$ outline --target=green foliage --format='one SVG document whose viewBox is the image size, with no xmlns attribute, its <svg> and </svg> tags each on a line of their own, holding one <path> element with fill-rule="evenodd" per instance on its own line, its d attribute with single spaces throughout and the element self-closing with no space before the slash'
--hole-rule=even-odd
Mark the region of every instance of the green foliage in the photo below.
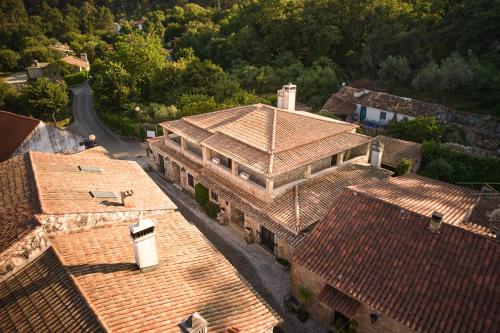
<svg viewBox="0 0 500 333">
<path fill-rule="evenodd" d="M 197 203 L 201 206 L 203 206 L 209 202 L 209 190 L 200 183 L 197 183 L 195 186 L 195 199 Z"/>
<path fill-rule="evenodd" d="M 66 84 L 64 82 L 58 83 L 52 83 L 49 79 L 41 77 L 26 86 L 23 92 L 23 98 L 26 104 L 27 111 L 36 118 L 41 119 L 45 121 L 60 120 L 67 118 L 70 115 L 69 110 L 69 98 Z"/>
<path fill-rule="evenodd" d="M 412 168 L 412 161 L 407 159 L 404 159 L 400 161 L 396 167 L 396 175 L 399 176 L 405 175 L 409 174 Z"/>
<path fill-rule="evenodd" d="M 126 115 L 121 115 L 114 113 L 101 110 L 98 113 L 98 115 L 103 121 L 106 125 L 118 131 L 122 134 L 129 137 L 135 137 L 141 139 L 145 137 L 144 128 L 140 126 L 137 120 L 133 118 Z"/>
<path fill-rule="evenodd" d="M 208 201 L 203 205 L 202 206 L 203 209 L 209 218 L 215 219 L 220 211 L 220 207 L 216 204 L 212 202 Z"/>
<path fill-rule="evenodd" d="M 12 71 L 18 68 L 18 64 L 20 59 L 20 55 L 16 52 L 12 50 L 6 49 L 4 50 L 0 50 L 0 71 Z"/>
<path fill-rule="evenodd" d="M 64 81 L 65 81 L 67 85 L 77 85 L 82 83 L 88 80 L 89 76 L 89 72 L 84 70 L 84 71 L 79 72 L 77 73 L 71 74 L 64 76 Z"/>
<path fill-rule="evenodd" d="M 94 91 L 95 100 L 99 109 L 114 111 L 120 113 L 125 111 L 130 100 L 129 99 L 134 92 L 135 88 L 132 81 L 130 74 L 125 70 L 121 64 L 111 61 L 104 62 L 97 62 L 91 68 L 91 72 L 90 73 L 92 77 L 91 84 Z"/>
<path fill-rule="evenodd" d="M 401 56 L 395 56 L 389 55 L 384 61 L 380 63 L 380 67 L 378 71 L 378 76 L 384 83 L 390 87 L 393 87 L 398 84 L 403 84 L 407 82 L 411 72 L 408 62 L 406 58 Z"/>
<path fill-rule="evenodd" d="M 433 89 L 440 92 L 447 91 L 455 91 L 467 89 L 472 83 L 475 76 L 470 64 L 464 58 L 454 52 L 452 55 L 443 60 L 440 67 L 435 62 L 428 65 L 418 72 L 413 81 L 412 84 L 416 89 L 426 90 Z"/>
<path fill-rule="evenodd" d="M 389 136 L 409 141 L 421 143 L 427 140 L 441 141 L 440 140 L 447 130 L 446 126 L 440 123 L 434 117 L 418 117 L 412 120 L 404 120 L 390 123 L 385 134 Z"/>
<path fill-rule="evenodd" d="M 473 182 L 496 183 L 500 182 L 500 158 L 492 157 L 475 156 L 454 152 L 448 147 L 437 142 L 427 141 L 422 145 L 422 165 L 420 171 L 421 174 L 428 177 L 453 183 L 468 182 Z"/>
<path fill-rule="evenodd" d="M 308 303 L 312 297 L 313 296 L 311 292 L 307 289 L 305 287 L 301 286 L 299 289 L 298 294 L 299 301 L 300 301 L 302 305 L 304 305 Z"/>
<path fill-rule="evenodd" d="M 217 110 L 217 104 L 214 98 L 206 95 L 193 95 L 185 94 L 180 96 L 180 100 L 179 103 L 183 116 L 187 116 L 205 113 Z"/>
</svg>

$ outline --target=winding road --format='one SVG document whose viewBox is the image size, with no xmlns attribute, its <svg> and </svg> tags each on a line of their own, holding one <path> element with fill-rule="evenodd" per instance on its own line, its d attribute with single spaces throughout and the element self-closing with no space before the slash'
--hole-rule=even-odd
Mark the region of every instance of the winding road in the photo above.
<svg viewBox="0 0 500 333">
<path fill-rule="evenodd" d="M 112 154 L 119 159 L 133 160 L 138 162 L 143 166 L 145 163 L 145 146 L 132 139 L 123 137 L 114 133 L 99 121 L 93 109 L 92 97 L 93 91 L 87 82 L 79 86 L 71 88 L 73 97 L 71 109 L 74 117 L 74 121 L 67 129 L 86 138 L 91 134 L 96 135 L 96 143 L 104 147 Z"/>
</svg>

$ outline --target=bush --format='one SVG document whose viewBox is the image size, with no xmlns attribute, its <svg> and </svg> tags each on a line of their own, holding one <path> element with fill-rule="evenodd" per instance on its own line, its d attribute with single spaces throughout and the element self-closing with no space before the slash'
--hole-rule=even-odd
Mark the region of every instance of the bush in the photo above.
<svg viewBox="0 0 500 333">
<path fill-rule="evenodd" d="M 80 84 L 88 80 L 89 76 L 89 72 L 87 71 L 84 71 L 76 73 L 67 75 L 64 77 L 64 81 L 65 81 L 67 85 L 75 85 Z"/>
<path fill-rule="evenodd" d="M 18 68 L 18 63 L 20 59 L 20 55 L 16 52 L 11 50 L 6 49 L 4 50 L 0 50 L 0 71 L 12 71 Z"/>
<path fill-rule="evenodd" d="M 439 158 L 428 163 L 424 169 L 422 170 L 421 174 L 427 177 L 443 181 L 449 181 L 450 177 L 454 170 L 451 164 L 446 160 L 442 158 Z"/>
<path fill-rule="evenodd" d="M 127 116 L 123 116 L 110 112 L 99 111 L 99 116 L 103 121 L 107 125 L 112 128 L 119 131 L 122 134 L 126 136 L 139 138 L 141 139 L 145 137 L 145 133 L 143 127 L 141 127 L 137 121 Z"/>
<path fill-rule="evenodd" d="M 400 161 L 396 167 L 396 175 L 399 176 L 405 175 L 409 174 L 412 168 L 412 161 L 408 159 L 404 159 Z"/>
<path fill-rule="evenodd" d="M 380 63 L 380 68 L 378 72 L 379 78 L 383 80 L 385 84 L 386 84 L 392 87 L 398 84 L 406 84 L 411 73 L 410 67 L 406 58 L 398 56 L 396 57 L 389 55 L 384 61 Z"/>
<path fill-rule="evenodd" d="M 418 117 L 412 120 L 404 120 L 396 122 L 391 122 L 387 128 L 386 135 L 400 139 L 410 141 L 421 143 L 425 141 L 440 141 L 447 130 L 447 126 L 440 123 L 433 117 Z"/>
<path fill-rule="evenodd" d="M 209 190 L 201 184 L 199 183 L 198 182 L 195 186 L 195 199 L 197 203 L 201 206 L 202 206 L 206 205 L 209 201 Z"/>
<path fill-rule="evenodd" d="M 220 211 L 220 207 L 216 204 L 212 202 L 208 201 L 203 205 L 202 206 L 203 209 L 209 218 L 215 219 Z"/>
</svg>

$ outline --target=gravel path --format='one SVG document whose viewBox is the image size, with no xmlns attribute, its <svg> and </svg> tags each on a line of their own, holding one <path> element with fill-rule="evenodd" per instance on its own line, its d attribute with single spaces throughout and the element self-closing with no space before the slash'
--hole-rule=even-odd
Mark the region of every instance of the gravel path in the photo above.
<svg viewBox="0 0 500 333">
<path fill-rule="evenodd" d="M 195 225 L 205 236 L 237 269 L 259 293 L 279 314 L 285 321 L 275 332 L 297 333 L 316 332 L 328 332 L 311 318 L 304 324 L 296 319 L 295 315 L 285 312 L 282 305 L 283 296 L 288 293 L 290 286 L 290 277 L 289 272 L 282 269 L 276 264 L 274 257 L 258 244 L 247 245 L 240 233 L 231 226 L 221 226 L 206 216 L 199 208 L 196 202 L 188 195 L 180 191 L 155 172 L 149 172 L 150 176 L 178 207 L 179 211 L 187 220 Z"/>
</svg>

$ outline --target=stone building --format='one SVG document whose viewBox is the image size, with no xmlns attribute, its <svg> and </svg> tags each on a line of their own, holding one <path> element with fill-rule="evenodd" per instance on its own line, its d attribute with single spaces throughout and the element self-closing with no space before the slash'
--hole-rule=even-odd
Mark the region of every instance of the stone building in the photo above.
<svg viewBox="0 0 500 333">
<path fill-rule="evenodd" d="M 29 151 L 36 151 L 54 153 L 73 153 L 81 151 L 85 149 L 84 138 L 69 131 L 60 129 L 56 127 L 46 124 L 40 120 L 0 110 L 0 142 L 3 142 L 0 146 L 0 161 L 4 161 L 11 157 L 19 155 Z"/>
<path fill-rule="evenodd" d="M 410 175 L 348 188 L 336 200 L 327 216 L 295 252 L 292 261 L 292 291 L 297 296 L 306 289 L 313 297 L 303 306 L 316 318 L 326 325 L 346 330 L 355 326 L 359 332 L 426 332 L 498 332 L 500 328 L 500 295 L 498 291 L 500 246 L 497 234 L 500 221 L 491 219 L 493 210 L 500 208 L 500 197 L 481 198 L 478 193 L 463 188 L 414 175 Z"/>
<path fill-rule="evenodd" d="M 150 162 L 153 168 L 184 190 L 194 194 L 195 184 L 200 183 L 210 190 L 210 199 L 221 207 L 223 214 L 222 220 L 226 220 L 239 231 L 248 242 L 256 241 L 278 257 L 289 258 L 292 250 L 301 242 L 314 225 L 326 215 L 328 207 L 323 203 L 332 201 L 344 187 L 390 177 L 390 172 L 368 165 L 368 156 L 372 138 L 355 133 L 358 126 L 305 112 L 289 110 L 295 103 L 285 99 L 295 99 L 295 86 L 287 85 L 281 91 L 280 108 L 257 104 L 188 117 L 163 123 L 164 137 L 149 140 Z"/>
<path fill-rule="evenodd" d="M 259 332 L 270 333 L 282 320 L 224 257 L 220 252 L 211 245 L 196 227 L 186 221 L 170 200 L 154 183 L 136 162 L 109 159 L 103 151 L 91 149 L 74 155 L 59 155 L 31 152 L 0 163 L 0 223 L 3 231 L 0 241 L 0 332 L 143 332 L 150 331 L 173 332 Z"/>
</svg>

